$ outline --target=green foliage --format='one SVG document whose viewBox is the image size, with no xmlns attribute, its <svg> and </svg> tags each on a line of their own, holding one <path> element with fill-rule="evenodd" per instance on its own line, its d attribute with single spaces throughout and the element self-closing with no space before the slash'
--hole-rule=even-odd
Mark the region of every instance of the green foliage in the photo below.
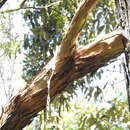
<svg viewBox="0 0 130 130">
<path fill-rule="evenodd" d="M 97 35 L 107 33 L 112 31 L 117 26 L 117 22 L 116 18 L 117 18 L 115 11 L 115 7 L 114 0 L 108 1 L 110 0 L 102 0 L 96 7 L 89 15 L 87 18 L 87 19 L 84 29 L 82 30 L 80 38 L 79 37 L 80 44 L 85 44 L 89 42 L 89 39 L 92 39 L 96 37 Z"/>
<path fill-rule="evenodd" d="M 44 117 L 43 118 L 43 113 L 39 113 L 42 114 L 42 124 L 40 129 L 43 130 L 45 130 L 44 124 L 45 122 L 46 126 L 46 129 L 49 130 L 57 129 L 62 130 L 93 130 L 91 129 L 98 130 L 119 130 L 130 129 L 130 118 L 128 110 L 128 106 L 124 100 L 119 100 L 116 98 L 113 99 L 105 103 L 104 104 L 100 103 L 89 102 L 84 99 L 79 100 L 78 102 L 76 101 L 74 101 L 70 103 L 71 109 L 67 110 L 67 109 L 62 110 L 61 112 L 61 116 L 58 116 L 58 112 L 55 110 L 53 106 L 52 107 L 52 111 L 53 113 L 51 117 L 50 118 L 50 122 L 46 124 L 46 123 L 46 122 L 43 121 Z M 25 130 L 31 130 L 33 127 L 34 129 L 34 121 L 33 123 Z"/>
<path fill-rule="evenodd" d="M 0 45 L 0 49 L 3 50 L 3 54 L 10 57 L 10 59 L 12 55 L 14 55 L 20 51 L 20 48 L 18 44 L 17 43 L 16 39 L 13 40 L 5 43 L 1 43 Z"/>
<path fill-rule="evenodd" d="M 74 12 L 75 4 L 76 6 L 76 1 L 70 0 L 65 0 L 65 1 L 60 3 L 60 5 L 59 5 L 45 9 L 30 11 L 32 10 L 28 10 L 24 13 L 24 17 L 27 22 L 29 27 L 31 31 L 30 33 L 25 35 L 24 40 L 24 47 L 27 51 L 26 52 L 26 58 L 24 61 L 24 74 L 23 76 L 26 81 L 29 81 L 32 77 L 32 76 L 36 75 L 36 74 L 52 57 L 53 56 L 57 45 L 59 45 L 61 40 L 63 36 L 62 32 L 64 32 L 64 28 Z M 56 2 L 53 0 L 54 1 L 49 0 L 51 1 L 34 1 L 39 5 L 48 5 L 52 2 Z"/>
<path fill-rule="evenodd" d="M 4 15 L 0 15 L 1 20 L 0 21 L 0 36 L 1 34 L 0 41 L 0 51 L 4 53 L 2 54 L 11 58 L 11 56 L 16 54 L 16 53 L 20 52 L 20 45 L 18 44 L 17 35 L 16 35 L 12 33 L 13 27 L 12 18 L 13 18 L 11 14 L 8 14 Z"/>
<path fill-rule="evenodd" d="M 24 36 L 24 48 L 26 51 L 26 57 L 24 61 L 23 77 L 26 81 L 30 81 L 43 67 L 53 56 L 55 52 L 56 46 L 60 44 L 61 39 L 62 39 L 68 25 L 71 20 L 80 1 L 76 0 L 63 0 L 60 4 L 46 9 L 36 10 L 26 10 L 24 14 L 25 21 L 26 21 L 29 28 L 30 28 L 30 32 Z M 95 38 L 98 34 L 106 32 L 110 32 L 115 27 L 116 23 L 114 9 L 114 1 L 102 0 L 102 2 L 98 4 L 96 9 L 89 15 L 87 19 L 86 24 L 83 29 L 79 38 L 79 44 L 86 44 L 88 43 L 88 39 Z M 43 1 L 35 0 L 30 2 L 32 3 L 30 4 L 39 5 L 48 5 L 53 2 L 57 2 L 55 0 Z"/>
<path fill-rule="evenodd" d="M 102 130 L 106 130 L 113 129 L 111 130 L 118 129 L 124 129 L 129 128 L 129 123 L 130 119 L 128 111 L 128 105 L 123 101 L 119 101 L 118 99 L 114 99 L 108 102 L 107 103 L 105 108 L 101 108 L 95 107 L 93 105 L 88 107 L 85 109 L 83 108 L 82 110 L 80 107 L 80 114 L 76 115 L 78 119 L 79 117 L 79 124 L 80 128 L 89 129 L 93 128 L 99 130 L 104 129 Z"/>
<path fill-rule="evenodd" d="M 0 15 L 0 85 L 1 83 L 0 88 L 1 95 L 0 93 L 1 106 L 5 104 L 14 94 L 16 92 L 15 89 L 17 83 L 16 81 L 19 76 L 18 77 L 19 72 L 16 73 L 16 69 L 18 65 L 15 64 L 19 62 L 15 61 L 17 60 L 17 57 L 20 51 L 20 41 L 17 40 L 18 37 L 17 36 L 13 31 L 13 27 L 12 18 L 13 18 L 11 14 L 7 14 L 5 15 Z M 15 85 L 14 83 L 15 80 Z"/>
</svg>

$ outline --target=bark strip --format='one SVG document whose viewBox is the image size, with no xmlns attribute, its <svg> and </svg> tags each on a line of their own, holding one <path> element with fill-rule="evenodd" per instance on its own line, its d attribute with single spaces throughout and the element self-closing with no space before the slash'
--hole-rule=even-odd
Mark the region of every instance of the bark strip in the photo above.
<svg viewBox="0 0 130 130">
<path fill-rule="evenodd" d="M 92 9 L 94 8 L 99 1 L 100 0 L 84 0 L 81 4 L 79 8 L 77 10 L 73 18 L 67 31 L 66 32 L 64 39 L 62 41 L 60 51 L 58 55 L 59 58 L 57 59 L 65 58 L 71 56 L 72 52 L 73 54 L 73 49 L 77 48 L 76 47 L 76 40 L 85 22 L 87 16 L 91 10 Z"/>
<path fill-rule="evenodd" d="M 111 59 L 119 55 L 124 51 L 123 40 L 125 39 L 123 35 L 121 33 L 117 32 L 113 32 L 103 37 L 84 47 L 75 51 L 72 56 L 67 59 L 63 60 L 58 65 L 62 66 L 59 70 L 55 71 L 53 76 L 50 74 L 52 74 L 52 69 L 51 65 L 50 68 L 46 66 L 45 67 L 34 79 L 31 83 L 15 96 L 6 107 L 0 119 L 0 129 L 3 130 L 22 130 L 26 125 L 30 124 L 32 120 L 37 114 L 39 112 L 45 108 L 46 104 L 48 91 L 47 87 L 47 83 L 51 75 L 50 87 L 50 97 L 51 101 L 60 93 L 65 89 L 68 84 L 81 77 L 87 74 L 97 70 L 99 68 L 103 66 Z M 50 62 L 55 64 L 55 60 L 50 61 Z"/>
</svg>

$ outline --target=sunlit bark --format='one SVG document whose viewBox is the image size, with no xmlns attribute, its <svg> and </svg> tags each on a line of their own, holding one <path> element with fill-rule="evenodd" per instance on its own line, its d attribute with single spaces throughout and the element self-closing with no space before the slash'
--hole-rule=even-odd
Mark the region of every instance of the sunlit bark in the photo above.
<svg viewBox="0 0 130 130">
<path fill-rule="evenodd" d="M 32 81 L 29 85 L 28 85 L 21 91 L 15 96 L 14 96 L 4 109 L 0 119 L 0 122 L 1 130 L 20 130 L 30 123 L 31 123 L 32 119 L 36 116 L 38 112 L 42 110 L 46 107 L 48 91 L 48 84 L 50 84 L 50 94 L 51 102 L 55 97 L 55 96 L 62 92 L 66 87 L 68 84 L 81 77 L 87 74 L 97 70 L 99 68 L 105 65 L 108 61 L 117 56 L 121 54 L 124 50 L 124 45 L 126 42 L 126 40 L 122 33 L 118 31 L 111 33 L 99 38 L 92 43 L 79 49 L 77 49 L 76 44 L 76 39 L 78 35 L 84 24 L 85 19 L 89 12 L 96 4 L 98 0 L 85 0 L 81 5 L 75 14 L 63 40 L 62 39 L 61 47 L 59 53 L 54 56 L 54 57 L 42 70 Z"/>
</svg>

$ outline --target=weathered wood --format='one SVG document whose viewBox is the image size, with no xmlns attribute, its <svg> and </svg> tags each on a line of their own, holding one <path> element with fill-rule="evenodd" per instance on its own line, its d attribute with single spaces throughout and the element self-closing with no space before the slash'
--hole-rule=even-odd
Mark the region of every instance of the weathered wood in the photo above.
<svg viewBox="0 0 130 130">
<path fill-rule="evenodd" d="M 106 62 L 115 57 L 121 54 L 124 50 L 123 42 L 125 39 L 122 34 L 117 32 L 114 32 L 109 34 L 102 38 L 100 38 L 87 46 L 76 50 L 71 57 L 66 58 L 68 59 L 57 60 L 59 61 L 55 60 L 50 61 L 52 65 L 56 63 L 60 66 L 57 70 L 52 70 L 52 66 L 45 66 L 45 67 L 34 79 L 27 87 L 16 95 L 10 102 L 5 109 L 1 118 L 0 125 L 1 123 L 1 130 L 20 130 L 31 122 L 34 116 L 35 117 L 36 116 L 38 112 L 44 109 L 46 105 L 47 93 L 48 93 L 47 86 L 48 79 L 49 79 L 53 71 L 54 73 L 51 80 L 50 89 L 50 94 L 51 100 L 53 100 L 55 96 L 62 92 L 68 84 L 81 77 L 88 73 L 90 73 L 96 70 L 102 66 L 106 64 Z"/>
<path fill-rule="evenodd" d="M 62 42 L 60 51 L 56 57 L 55 56 L 32 81 L 29 85 L 28 85 L 20 92 L 14 97 L 11 100 L 8 105 L 4 109 L 0 119 L 0 126 L 1 130 L 20 130 L 31 122 L 34 116 L 35 117 L 36 116 L 38 112 L 45 108 L 47 102 L 48 88 L 47 90 L 48 85 L 48 81 L 50 81 L 50 95 L 51 101 L 55 98 L 54 97 L 60 93 L 65 89 L 68 84 L 81 77 L 88 73 L 90 73 L 96 70 L 102 66 L 108 61 L 114 57 L 118 56 L 120 54 L 124 51 L 123 41 L 125 41 L 125 39 L 123 35 L 119 32 L 114 32 L 109 34 L 104 37 L 100 38 L 91 44 L 81 49 L 76 49 L 76 43 L 75 45 L 76 38 L 78 34 L 82 28 L 86 17 L 91 8 L 93 8 L 96 4 L 98 0 L 85 0 L 81 5 L 75 15 L 65 36 L 65 37 Z M 51 81 L 50 79 L 52 76 Z"/>
<path fill-rule="evenodd" d="M 76 47 L 76 40 L 85 22 L 86 18 L 89 13 L 96 5 L 99 1 L 100 0 L 84 0 L 76 11 L 76 12 L 73 18 L 67 31 L 66 32 L 64 39 L 62 41 L 59 55 L 58 55 L 60 59 L 66 57 L 71 56 L 71 55 L 73 51 Z"/>
</svg>

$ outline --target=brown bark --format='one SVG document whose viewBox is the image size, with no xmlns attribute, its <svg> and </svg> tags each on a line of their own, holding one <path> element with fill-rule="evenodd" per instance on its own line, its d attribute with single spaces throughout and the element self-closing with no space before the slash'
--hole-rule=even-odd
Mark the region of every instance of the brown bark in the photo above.
<svg viewBox="0 0 130 130">
<path fill-rule="evenodd" d="M 73 49 L 77 48 L 76 47 L 76 42 L 75 42 L 85 22 L 86 18 L 88 14 L 91 10 L 92 9 L 94 8 L 99 1 L 100 0 L 86 0 L 82 2 L 80 6 L 77 10 L 73 18 L 67 31 L 66 32 L 64 39 L 62 41 L 59 56 L 58 54 L 59 58 L 58 56 L 59 59 L 64 58 L 70 56 L 71 56 L 72 52 L 73 54 Z"/>
<path fill-rule="evenodd" d="M 115 57 L 121 54 L 124 50 L 123 41 L 125 41 L 125 39 L 121 33 L 116 32 L 108 34 L 104 37 L 99 39 L 85 47 L 82 48 L 75 51 L 72 56 L 67 58 L 67 59 L 60 61 L 56 64 L 61 66 L 59 70 L 55 71 L 50 83 L 50 93 L 51 101 L 57 95 L 63 91 L 68 84 L 81 77 L 88 73 L 90 73 L 96 70 L 102 66 L 106 64 L 106 62 Z M 45 108 L 48 90 L 47 89 L 47 84 L 48 80 L 52 73 L 52 69 L 46 66 L 34 79 L 30 85 L 29 85 L 23 90 L 16 95 L 10 102 L 5 109 L 2 116 L 1 121 L 1 130 L 20 130 L 31 122 L 33 118 L 37 115 L 37 113 Z M 50 62 L 53 63 L 58 62 L 54 60 Z"/>
<path fill-rule="evenodd" d="M 6 0 L 1 0 L 0 3 L 0 8 L 8 1 Z"/>
<path fill-rule="evenodd" d="M 90 73 L 96 70 L 102 66 L 108 61 L 114 57 L 118 56 L 120 54 L 124 51 L 123 41 L 125 41 L 125 39 L 123 35 L 119 32 L 114 32 L 109 34 L 102 38 L 100 38 L 91 44 L 87 46 L 80 49 L 76 49 L 75 44 L 76 38 L 78 34 L 82 28 L 86 17 L 91 8 L 93 8 L 96 4 L 98 0 L 87 0 L 82 3 L 80 7 L 77 11 L 64 38 L 62 42 L 60 51 L 57 56 L 50 61 L 43 69 L 32 81 L 29 85 L 28 85 L 20 92 L 14 97 L 13 97 L 9 103 L 5 108 L 2 115 L 1 114 L 0 122 L 1 130 L 20 130 L 31 122 L 34 116 L 35 117 L 36 116 L 38 112 L 45 108 L 47 100 L 48 90 L 48 85 L 50 81 L 50 95 L 51 101 L 53 100 L 55 96 L 62 92 L 68 84 L 81 77 L 88 73 Z"/>
</svg>

